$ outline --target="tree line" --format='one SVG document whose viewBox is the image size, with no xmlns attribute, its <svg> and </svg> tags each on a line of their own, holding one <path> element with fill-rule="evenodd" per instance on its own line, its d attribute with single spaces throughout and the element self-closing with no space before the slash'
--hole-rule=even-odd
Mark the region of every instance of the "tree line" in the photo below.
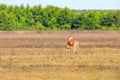
<svg viewBox="0 0 120 80">
<path fill-rule="evenodd" d="M 6 31 L 23 30 L 74 30 L 72 29 L 81 30 L 120 30 L 120 10 L 72 10 L 66 7 L 65 8 L 61 8 L 54 6 L 49 5 L 43 8 L 41 5 L 37 5 L 32 7 L 28 4 L 25 6 L 23 5 L 17 6 L 2 4 L 0 4 L 0 30 Z"/>
</svg>

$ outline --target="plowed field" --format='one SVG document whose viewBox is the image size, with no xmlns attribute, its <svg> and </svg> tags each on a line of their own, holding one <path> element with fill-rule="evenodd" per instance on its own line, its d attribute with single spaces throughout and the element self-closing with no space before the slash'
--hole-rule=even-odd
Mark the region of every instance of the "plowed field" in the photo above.
<svg viewBox="0 0 120 80">
<path fill-rule="evenodd" d="M 120 80 L 120 32 L 118 31 L 60 31 L 56 31 L 38 32 L 18 31 L 14 31 L 16 32 L 0 32 L 0 80 Z M 70 50 L 66 48 L 66 46 L 67 38 L 71 36 L 78 40 L 80 44 L 79 45 L 80 49 L 77 51 L 77 55 Z"/>
</svg>

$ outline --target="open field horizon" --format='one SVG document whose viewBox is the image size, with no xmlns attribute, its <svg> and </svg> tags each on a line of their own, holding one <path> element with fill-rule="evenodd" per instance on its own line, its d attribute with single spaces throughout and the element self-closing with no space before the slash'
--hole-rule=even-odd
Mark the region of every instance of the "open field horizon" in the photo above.
<svg viewBox="0 0 120 80">
<path fill-rule="evenodd" d="M 6 32 L 2 32 L 1 30 L 0 35 L 0 80 L 120 80 L 120 31 L 57 31 L 37 32 L 22 31 Z M 70 50 L 66 48 L 66 43 L 69 36 L 72 36 L 79 41 L 80 45 L 79 43 L 80 48 L 77 52 L 77 54 L 75 54 Z"/>
</svg>

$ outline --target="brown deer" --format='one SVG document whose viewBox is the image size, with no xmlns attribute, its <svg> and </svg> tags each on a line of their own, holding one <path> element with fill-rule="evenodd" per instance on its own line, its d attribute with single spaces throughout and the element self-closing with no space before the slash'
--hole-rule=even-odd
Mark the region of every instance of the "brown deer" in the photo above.
<svg viewBox="0 0 120 80">
<path fill-rule="evenodd" d="M 75 39 L 72 38 L 74 37 L 69 37 L 67 43 L 67 48 L 72 49 L 74 53 L 77 53 L 77 49 L 79 49 L 79 44 L 78 46 L 79 42 Z"/>
</svg>

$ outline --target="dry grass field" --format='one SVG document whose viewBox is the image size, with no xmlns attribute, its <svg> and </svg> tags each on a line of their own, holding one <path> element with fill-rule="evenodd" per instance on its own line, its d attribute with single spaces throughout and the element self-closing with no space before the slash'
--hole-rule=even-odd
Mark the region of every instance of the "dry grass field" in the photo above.
<svg viewBox="0 0 120 80">
<path fill-rule="evenodd" d="M 57 31 L 37 32 L 33 32 L 17 31 L 15 32 L 0 32 L 0 80 L 120 80 L 120 32 L 118 31 Z M 80 48 L 77 52 L 77 54 L 75 54 L 70 50 L 66 48 L 66 43 L 68 36 L 72 36 L 80 42 L 79 46 Z"/>
</svg>

